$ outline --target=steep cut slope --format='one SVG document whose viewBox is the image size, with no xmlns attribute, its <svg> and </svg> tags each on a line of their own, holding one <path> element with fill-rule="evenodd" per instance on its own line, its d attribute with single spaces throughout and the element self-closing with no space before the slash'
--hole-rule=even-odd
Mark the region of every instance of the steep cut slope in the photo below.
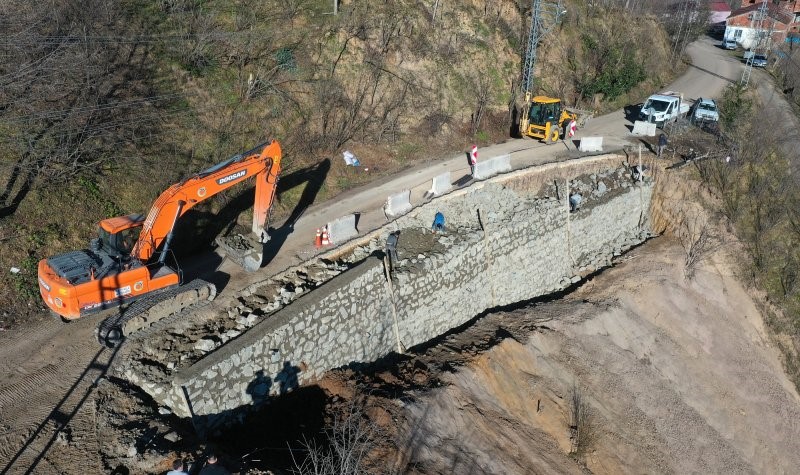
<svg viewBox="0 0 800 475">
<path fill-rule="evenodd" d="M 406 408 L 406 459 L 417 473 L 576 473 L 582 466 L 595 473 L 792 473 L 800 463 L 800 398 L 783 372 L 778 354 L 765 334 L 758 308 L 719 257 L 699 271 L 694 281 L 684 280 L 681 247 L 663 237 L 625 256 L 628 261 L 589 282 L 565 301 L 492 316 L 480 323 L 484 336 L 492 329 L 512 335 L 456 372 L 442 376 L 446 385 Z M 579 425 L 580 435 L 571 429 L 575 407 L 583 408 L 587 416 Z M 539 328 L 529 336 L 518 328 L 524 321 L 535 322 Z"/>
</svg>

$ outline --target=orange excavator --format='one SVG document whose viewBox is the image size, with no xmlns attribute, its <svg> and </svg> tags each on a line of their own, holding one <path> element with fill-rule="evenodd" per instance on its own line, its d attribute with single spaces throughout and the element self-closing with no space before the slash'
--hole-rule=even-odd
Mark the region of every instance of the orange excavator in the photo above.
<svg viewBox="0 0 800 475">
<path fill-rule="evenodd" d="M 173 259 L 168 263 L 167 257 L 172 255 L 170 247 L 177 221 L 195 205 L 251 177 L 255 178 L 255 199 L 252 230 L 258 242 L 251 239 L 239 239 L 237 247 L 225 246 L 226 254 L 249 271 L 258 270 L 263 259 L 263 245 L 269 238 L 265 229 L 275 196 L 281 165 L 281 149 L 278 142 L 270 141 L 193 175 L 170 187 L 157 198 L 146 218 L 137 214 L 105 219 L 99 223 L 99 238 L 92 240 L 90 249 L 74 251 L 41 260 L 38 265 L 38 279 L 41 296 L 49 308 L 64 319 L 71 320 L 110 308 L 122 306 L 123 310 L 103 321 L 97 330 L 100 342 L 114 347 L 127 335 L 162 318 L 177 313 L 186 308 L 212 300 L 216 294 L 215 285 L 198 279 L 184 284 L 182 272 Z M 251 243 L 242 247 L 243 240 Z"/>
</svg>

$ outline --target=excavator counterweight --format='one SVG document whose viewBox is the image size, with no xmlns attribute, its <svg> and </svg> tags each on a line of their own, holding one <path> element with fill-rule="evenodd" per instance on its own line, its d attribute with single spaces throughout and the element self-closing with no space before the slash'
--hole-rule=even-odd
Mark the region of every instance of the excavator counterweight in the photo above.
<svg viewBox="0 0 800 475">
<path fill-rule="evenodd" d="M 267 239 L 266 227 L 274 199 L 281 168 L 281 149 L 277 141 L 270 141 L 191 176 L 171 186 L 157 198 L 146 217 L 135 214 L 107 219 L 100 222 L 99 236 L 92 241 L 89 249 L 74 251 L 40 260 L 38 267 L 38 279 L 41 296 L 48 307 L 66 320 L 76 319 L 92 313 L 137 302 L 134 312 L 124 308 L 116 315 L 106 320 L 99 330 L 100 340 L 117 342 L 134 326 L 129 323 L 134 318 L 141 322 L 156 322 L 159 318 L 153 306 L 146 317 L 141 317 L 149 302 L 170 309 L 167 313 L 171 314 L 180 309 L 213 299 L 216 294 L 213 284 L 202 281 L 194 281 L 183 286 L 183 274 L 169 258 L 176 224 L 181 217 L 197 204 L 251 177 L 255 177 L 255 199 L 252 231 L 255 236 L 254 243 L 240 255 L 234 255 L 238 249 L 225 247 L 232 260 L 243 264 L 246 270 L 255 271 L 261 266 L 262 246 Z M 182 300 L 179 306 L 164 302 L 169 299 Z"/>
</svg>

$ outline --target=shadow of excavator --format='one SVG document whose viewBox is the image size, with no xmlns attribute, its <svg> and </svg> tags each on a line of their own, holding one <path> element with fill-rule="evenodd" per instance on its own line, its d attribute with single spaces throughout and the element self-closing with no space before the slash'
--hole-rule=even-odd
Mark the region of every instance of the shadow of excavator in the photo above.
<svg viewBox="0 0 800 475">
<path fill-rule="evenodd" d="M 254 199 L 254 187 L 252 183 L 247 188 L 243 188 L 230 198 L 218 213 L 213 213 L 198 206 L 190 210 L 176 225 L 176 234 L 173 249 L 179 262 L 196 254 L 211 250 L 216 237 L 237 232 L 237 219 L 241 213 L 253 207 Z M 309 206 L 313 204 L 331 168 L 331 160 L 326 158 L 315 164 L 292 172 L 279 178 L 276 201 L 280 200 L 288 191 L 305 184 L 298 201 L 288 217 L 279 228 L 269 228 L 270 241 L 263 246 L 264 257 L 262 266 L 274 257 L 291 234 L 295 223 Z M 242 229 L 240 234 L 250 234 L 249 230 Z"/>
<path fill-rule="evenodd" d="M 292 173 L 280 181 L 278 187 L 278 200 L 281 194 L 302 184 L 306 184 L 297 203 L 291 213 L 280 227 L 276 228 L 271 227 L 268 231 L 271 240 L 264 244 L 263 253 L 262 267 L 269 263 L 279 252 L 289 235 L 293 233 L 295 224 L 309 206 L 313 204 L 326 179 L 331 167 L 330 159 L 326 158 L 317 164 Z"/>
</svg>

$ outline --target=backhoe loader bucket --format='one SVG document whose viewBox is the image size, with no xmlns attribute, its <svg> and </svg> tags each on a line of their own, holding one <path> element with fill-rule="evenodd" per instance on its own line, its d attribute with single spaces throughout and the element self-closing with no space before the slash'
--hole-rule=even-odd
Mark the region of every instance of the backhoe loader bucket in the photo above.
<svg viewBox="0 0 800 475">
<path fill-rule="evenodd" d="M 224 251 L 225 255 L 249 272 L 255 272 L 260 268 L 263 260 L 263 243 L 259 242 L 254 238 L 240 234 L 234 234 L 227 236 L 220 236 L 216 238 L 216 242 L 220 248 Z"/>
</svg>

